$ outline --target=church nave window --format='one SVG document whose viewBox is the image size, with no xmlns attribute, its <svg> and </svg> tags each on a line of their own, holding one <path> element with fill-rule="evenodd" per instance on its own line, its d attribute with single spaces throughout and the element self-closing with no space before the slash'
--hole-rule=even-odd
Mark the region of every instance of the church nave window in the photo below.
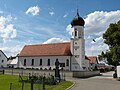
<svg viewBox="0 0 120 90">
<path fill-rule="evenodd" d="M 42 65 L 42 59 L 40 59 L 40 65 Z"/>
<path fill-rule="evenodd" d="M 31 64 L 33 67 L 34 63 L 34 59 L 32 59 L 32 62 Z"/>
<path fill-rule="evenodd" d="M 48 59 L 47 65 L 50 66 L 50 59 Z"/>
<path fill-rule="evenodd" d="M 26 59 L 24 59 L 24 66 L 26 66 Z"/>
</svg>

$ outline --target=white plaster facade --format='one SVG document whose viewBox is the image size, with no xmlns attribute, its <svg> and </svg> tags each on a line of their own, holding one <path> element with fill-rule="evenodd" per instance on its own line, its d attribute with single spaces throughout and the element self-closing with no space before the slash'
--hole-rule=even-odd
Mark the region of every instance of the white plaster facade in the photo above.
<svg viewBox="0 0 120 90">
<path fill-rule="evenodd" d="M 71 52 L 73 56 L 70 58 L 72 58 L 71 65 L 71 70 L 74 71 L 79 71 L 88 70 L 88 66 L 89 66 L 87 61 L 85 59 L 85 49 L 84 45 L 85 47 L 84 42 L 84 27 L 82 26 L 75 26 L 71 27 L 73 28 L 71 39 Z"/>
<path fill-rule="evenodd" d="M 0 68 L 3 67 L 7 67 L 7 57 L 0 49 Z"/>
<path fill-rule="evenodd" d="M 18 61 L 18 65 L 19 67 L 28 68 L 36 68 L 41 69 L 39 68 L 46 69 L 44 68 L 49 69 L 51 66 L 51 69 L 54 69 L 55 67 L 55 62 L 57 58 L 59 62 L 59 63 L 63 63 L 64 65 L 63 69 L 66 70 L 70 70 L 70 63 L 71 61 L 70 56 L 37 56 L 35 57 L 18 57 L 19 63 Z M 34 63 L 32 66 L 32 59 L 34 59 Z M 40 66 L 40 59 L 42 59 L 42 63 Z M 50 65 L 48 65 L 48 58 L 50 61 Z M 24 64 L 25 62 L 24 60 L 26 59 L 26 65 Z M 67 59 L 68 61 L 69 64 L 67 66 Z M 62 68 L 61 66 L 60 68 Z"/>
</svg>

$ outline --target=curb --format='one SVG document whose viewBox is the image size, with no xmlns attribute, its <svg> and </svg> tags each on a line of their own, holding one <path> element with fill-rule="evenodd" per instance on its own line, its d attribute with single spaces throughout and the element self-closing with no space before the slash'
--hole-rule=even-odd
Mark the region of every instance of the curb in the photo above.
<svg viewBox="0 0 120 90">
<path fill-rule="evenodd" d="M 69 90 L 77 83 L 73 82 L 73 84 L 69 87 L 65 90 Z"/>
</svg>

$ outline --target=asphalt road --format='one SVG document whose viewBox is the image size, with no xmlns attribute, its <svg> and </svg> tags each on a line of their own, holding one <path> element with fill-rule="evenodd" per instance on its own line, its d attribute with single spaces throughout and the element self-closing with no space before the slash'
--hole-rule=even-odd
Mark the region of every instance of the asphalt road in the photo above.
<svg viewBox="0 0 120 90">
<path fill-rule="evenodd" d="M 76 82 L 75 83 L 75 85 L 69 90 L 120 90 L 120 81 L 116 81 L 118 80 L 112 78 L 112 74 L 115 72 L 109 72 L 107 73 L 102 73 L 102 76 L 97 76 L 85 79 L 75 78 L 68 78 L 68 80 Z"/>
</svg>

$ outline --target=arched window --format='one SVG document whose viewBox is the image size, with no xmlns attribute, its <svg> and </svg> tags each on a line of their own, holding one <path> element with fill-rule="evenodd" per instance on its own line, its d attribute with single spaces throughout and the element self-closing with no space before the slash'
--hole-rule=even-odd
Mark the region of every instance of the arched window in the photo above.
<svg viewBox="0 0 120 90">
<path fill-rule="evenodd" d="M 32 62 L 31 64 L 33 67 L 34 63 L 34 59 L 32 59 Z"/>
<path fill-rule="evenodd" d="M 66 66 L 69 66 L 69 59 L 67 59 L 66 62 Z"/>
<path fill-rule="evenodd" d="M 48 61 L 47 65 L 50 66 L 50 59 L 48 59 Z"/>
<path fill-rule="evenodd" d="M 26 66 L 26 59 L 24 59 L 24 66 Z"/>
<path fill-rule="evenodd" d="M 40 59 L 40 65 L 42 65 L 42 59 Z"/>
</svg>

